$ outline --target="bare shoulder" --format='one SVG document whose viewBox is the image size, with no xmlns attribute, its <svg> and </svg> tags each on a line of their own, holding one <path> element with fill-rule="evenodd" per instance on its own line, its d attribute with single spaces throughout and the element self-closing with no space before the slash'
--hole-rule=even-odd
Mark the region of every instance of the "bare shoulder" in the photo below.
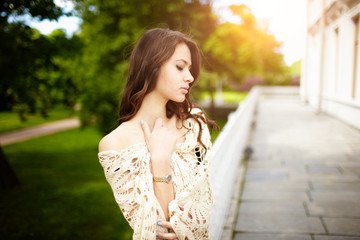
<svg viewBox="0 0 360 240">
<path fill-rule="evenodd" d="M 196 106 L 192 108 L 191 113 L 192 114 L 204 114 L 204 111 L 200 108 Z"/>
<path fill-rule="evenodd" d="M 128 147 L 134 144 L 145 141 L 144 140 L 144 138 L 143 133 L 141 127 L 136 124 L 132 122 L 127 122 L 123 123 L 111 132 L 102 138 L 100 142 L 99 143 L 98 150 L 99 152 L 106 151 L 110 150 L 119 151 Z"/>
</svg>

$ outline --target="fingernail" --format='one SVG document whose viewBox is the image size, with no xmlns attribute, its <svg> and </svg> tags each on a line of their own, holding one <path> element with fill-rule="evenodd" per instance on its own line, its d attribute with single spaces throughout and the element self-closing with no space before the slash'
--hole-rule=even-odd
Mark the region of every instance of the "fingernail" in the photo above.
<svg viewBox="0 0 360 240">
<path fill-rule="evenodd" d="M 143 120 L 140 120 L 140 124 L 143 125 L 144 121 L 143 123 Z"/>
<path fill-rule="evenodd" d="M 160 222 L 156 223 L 160 226 L 164 225 Z"/>
</svg>

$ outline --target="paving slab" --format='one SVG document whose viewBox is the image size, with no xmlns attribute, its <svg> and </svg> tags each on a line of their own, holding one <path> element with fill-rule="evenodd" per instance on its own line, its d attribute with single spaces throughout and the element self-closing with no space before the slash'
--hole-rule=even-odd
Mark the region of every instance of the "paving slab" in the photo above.
<svg viewBox="0 0 360 240">
<path fill-rule="evenodd" d="M 347 181 L 358 180 L 360 179 L 358 175 L 352 173 L 344 174 L 307 174 L 295 173 L 291 173 L 291 175 L 289 175 L 289 179 L 292 180 L 306 180 L 310 181 L 315 180 L 327 180 L 332 181 L 330 180 Z"/>
<path fill-rule="evenodd" d="M 276 180 L 286 180 L 288 177 L 288 173 L 283 169 L 269 169 L 265 171 L 266 170 L 256 170 L 249 168 L 245 176 L 245 179 L 248 181 L 257 181 Z"/>
<path fill-rule="evenodd" d="M 274 160 L 270 161 L 252 161 L 248 162 L 247 168 L 248 166 L 249 170 L 251 168 L 275 168 L 281 168 L 283 164 L 282 163 L 280 160 Z"/>
<path fill-rule="evenodd" d="M 296 191 L 300 191 L 302 192 L 308 189 L 309 185 L 307 181 L 297 181 L 281 180 L 279 181 L 265 181 L 267 182 L 259 181 L 249 181 L 245 184 L 244 189 L 244 191 L 292 191 L 292 192 Z M 360 190 L 360 186 L 359 184 L 359 188 Z"/>
<path fill-rule="evenodd" d="M 310 216 L 336 217 L 345 217 L 354 218 L 359 217 L 360 219 L 360 202 L 323 202 L 315 201 L 317 202 L 310 202 L 306 203 Z"/>
<path fill-rule="evenodd" d="M 360 237 L 343 236 L 328 235 L 324 236 L 326 235 L 314 235 L 314 240 L 360 240 Z"/>
<path fill-rule="evenodd" d="M 350 167 L 352 168 L 348 167 L 343 167 L 342 170 L 343 168 L 343 172 L 347 174 L 348 173 L 352 174 L 351 173 L 355 174 L 359 176 L 360 174 L 360 167 Z"/>
<path fill-rule="evenodd" d="M 325 233 L 325 230 L 319 218 L 313 217 L 305 217 L 295 216 L 297 217 L 289 216 L 262 216 L 254 215 L 248 214 L 250 215 L 239 215 L 235 229 L 235 231 L 246 232 L 264 232 L 297 233 L 302 233 L 306 234 L 315 233 Z"/>
<path fill-rule="evenodd" d="M 336 191 L 332 190 L 328 191 L 319 191 L 313 190 L 311 191 L 310 192 L 311 197 L 314 201 L 318 201 L 345 202 L 352 202 L 356 203 L 360 201 L 360 193 L 359 191 L 351 190 L 343 191 L 345 190 L 340 190 Z"/>
<path fill-rule="evenodd" d="M 307 166 L 308 172 L 308 173 L 313 174 L 341 174 L 341 171 L 336 167 L 331 167 L 323 165 L 318 164 L 316 165 L 311 164 Z"/>
<path fill-rule="evenodd" d="M 259 233 L 237 233 L 234 238 L 234 240 L 312 240 L 311 236 L 309 235 L 299 235 L 279 234 Z"/>
<path fill-rule="evenodd" d="M 342 168 L 360 168 L 360 162 L 356 161 L 357 162 L 353 161 L 346 161 L 338 163 Z M 329 164 L 329 163 L 330 162 L 326 163 Z M 332 163 L 334 163 L 333 161 Z"/>
<path fill-rule="evenodd" d="M 338 181 L 334 180 L 332 181 L 320 180 L 317 180 L 309 182 L 311 183 L 312 189 L 320 191 L 321 190 L 356 190 L 354 191 L 360 192 L 360 182 L 359 180 L 347 181 Z"/>
<path fill-rule="evenodd" d="M 262 216 L 266 215 L 273 216 L 278 215 L 285 216 L 300 216 L 305 217 L 306 213 L 303 202 L 298 201 L 300 202 L 242 202 L 239 209 L 239 214 L 242 215 L 257 215 Z"/>
<path fill-rule="evenodd" d="M 323 218 L 323 220 L 330 234 L 335 234 L 356 235 L 360 237 L 360 218 Z"/>
<path fill-rule="evenodd" d="M 269 191 L 265 192 L 263 191 L 249 191 L 245 190 L 242 195 L 242 200 L 245 201 L 289 201 L 287 200 L 296 201 L 302 200 L 304 201 L 309 200 L 309 198 L 306 192 L 288 192 L 282 191 L 284 192 L 276 191 Z"/>
</svg>

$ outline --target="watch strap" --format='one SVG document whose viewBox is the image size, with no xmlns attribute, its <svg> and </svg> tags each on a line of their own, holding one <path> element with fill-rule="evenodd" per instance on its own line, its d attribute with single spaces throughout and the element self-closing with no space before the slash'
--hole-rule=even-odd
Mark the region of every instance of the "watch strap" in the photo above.
<svg viewBox="0 0 360 240">
<path fill-rule="evenodd" d="M 171 175 L 169 175 L 165 177 L 153 177 L 153 181 L 156 182 L 163 182 L 167 183 L 171 182 Z"/>
</svg>

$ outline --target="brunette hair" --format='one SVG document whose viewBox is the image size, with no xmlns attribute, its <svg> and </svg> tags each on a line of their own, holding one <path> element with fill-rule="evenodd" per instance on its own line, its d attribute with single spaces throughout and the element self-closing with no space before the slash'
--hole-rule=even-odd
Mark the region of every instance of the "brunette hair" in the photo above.
<svg viewBox="0 0 360 240">
<path fill-rule="evenodd" d="M 166 106 L 166 114 L 169 119 L 175 114 L 182 122 L 189 118 L 194 118 L 199 125 L 200 129 L 198 139 L 202 146 L 205 147 L 201 140 L 202 131 L 200 121 L 201 120 L 208 125 L 211 132 L 213 127 L 217 127 L 216 123 L 208 119 L 202 109 L 198 106 L 192 103 L 189 95 L 191 88 L 199 77 L 201 65 L 201 58 L 199 50 L 195 42 L 184 34 L 180 32 L 167 29 L 154 28 L 149 30 L 140 38 L 132 52 L 130 59 L 130 63 L 127 80 L 122 96 L 119 112 L 119 125 L 129 120 L 134 117 L 140 108 L 146 94 L 150 93 L 155 87 L 160 71 L 161 67 L 173 54 L 178 44 L 185 43 L 191 52 L 191 56 L 192 66 L 190 71 L 195 81 L 190 83 L 188 92 L 185 96 L 185 100 L 179 103 L 169 100 Z M 201 112 L 194 114 L 190 113 L 193 108 L 200 108 Z"/>
</svg>

